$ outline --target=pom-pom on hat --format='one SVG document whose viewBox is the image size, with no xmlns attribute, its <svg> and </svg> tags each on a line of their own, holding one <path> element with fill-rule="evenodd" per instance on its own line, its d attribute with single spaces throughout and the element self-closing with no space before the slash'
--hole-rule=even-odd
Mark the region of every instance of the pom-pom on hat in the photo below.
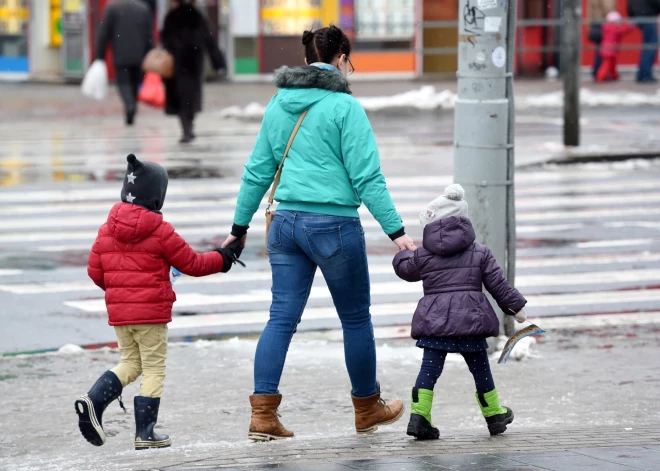
<svg viewBox="0 0 660 471">
<path fill-rule="evenodd" d="M 420 222 L 423 227 L 437 220 L 453 216 L 468 217 L 468 204 L 464 199 L 465 191 L 460 184 L 452 184 L 445 188 L 444 194 L 432 201 L 420 214 Z"/>
<path fill-rule="evenodd" d="M 610 23 L 617 23 L 622 21 L 622 17 L 620 13 L 616 11 L 611 11 L 613 12 L 608 13 L 606 17 L 606 21 Z"/>
</svg>

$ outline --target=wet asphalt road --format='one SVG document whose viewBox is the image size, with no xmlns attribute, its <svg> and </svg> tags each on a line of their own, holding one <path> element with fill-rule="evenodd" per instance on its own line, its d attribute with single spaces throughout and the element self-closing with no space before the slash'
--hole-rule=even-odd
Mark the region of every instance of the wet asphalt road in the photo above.
<svg viewBox="0 0 660 471">
<path fill-rule="evenodd" d="M 137 128 L 125 129 L 116 115 L 117 102 L 105 107 L 81 101 L 75 88 L 64 87 L 49 95 L 50 111 L 20 114 L 19 107 L 12 111 L 22 118 L 12 122 L 4 112 L 0 129 L 0 333 L 0 353 L 59 347 L 64 343 L 91 344 L 113 341 L 113 331 L 107 326 L 101 292 L 85 277 L 86 256 L 99 226 L 118 197 L 127 153 L 166 164 L 172 178 L 163 214 L 199 250 L 212 249 L 229 230 L 241 171 L 259 127 L 257 122 L 220 119 L 214 106 L 198 120 L 198 141 L 188 148 L 178 145 L 178 124 L 149 109 L 140 115 Z M 529 314 L 540 316 L 660 311 L 660 217 L 659 162 L 648 162 L 519 170 L 517 177 L 518 249 L 518 286 L 530 300 Z M 382 166 L 397 205 L 412 236 L 419 241 L 422 234 L 416 222 L 416 213 L 451 181 L 453 117 L 451 112 L 372 115 L 372 122 L 382 154 Z M 249 269 L 203 279 L 183 279 L 175 286 L 179 297 L 170 333 L 173 338 L 210 337 L 260 331 L 266 318 L 269 301 L 269 267 L 262 255 L 263 226 L 257 214 L 245 258 Z M 397 281 L 389 268 L 394 248 L 368 214 L 364 214 L 373 283 L 373 320 L 378 327 L 408 322 L 422 287 Z M 633 118 L 616 108 L 585 109 L 585 144 L 619 147 L 634 139 L 638 148 L 654 145 L 659 116 L 654 108 L 638 108 Z M 561 132 L 558 110 L 538 109 L 518 113 L 518 163 L 533 162 L 558 143 Z M 337 328 L 338 322 L 320 278 L 300 329 Z M 60 116 L 52 116 L 52 109 L 64 110 Z"/>
</svg>

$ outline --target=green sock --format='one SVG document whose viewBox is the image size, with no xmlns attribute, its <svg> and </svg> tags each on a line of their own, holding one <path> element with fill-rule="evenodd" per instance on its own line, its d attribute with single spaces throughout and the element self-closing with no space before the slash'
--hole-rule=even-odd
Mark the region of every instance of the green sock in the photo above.
<svg viewBox="0 0 660 471">
<path fill-rule="evenodd" d="M 482 413 L 484 417 L 490 417 L 495 415 L 502 414 L 506 413 L 506 408 L 501 407 L 500 404 L 497 389 L 492 390 L 482 395 L 478 393 L 475 393 L 476 398 L 479 405 Z"/>
<path fill-rule="evenodd" d="M 413 388 L 411 403 L 411 413 L 420 415 L 425 418 L 428 422 L 432 424 L 431 415 L 432 406 L 434 394 L 432 390 Z"/>
</svg>

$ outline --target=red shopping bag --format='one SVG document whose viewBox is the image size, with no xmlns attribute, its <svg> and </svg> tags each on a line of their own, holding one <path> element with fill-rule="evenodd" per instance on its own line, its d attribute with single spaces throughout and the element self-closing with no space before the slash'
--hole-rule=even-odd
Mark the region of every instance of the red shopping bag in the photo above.
<svg viewBox="0 0 660 471">
<path fill-rule="evenodd" d="M 154 73 L 147 73 L 144 79 L 138 95 L 138 100 L 141 102 L 156 108 L 164 108 L 165 104 L 165 90 L 160 76 Z"/>
</svg>

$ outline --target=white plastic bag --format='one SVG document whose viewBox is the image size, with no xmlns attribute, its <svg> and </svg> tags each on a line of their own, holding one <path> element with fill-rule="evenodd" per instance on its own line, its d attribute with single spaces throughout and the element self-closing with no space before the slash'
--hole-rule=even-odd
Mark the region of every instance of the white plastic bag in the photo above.
<svg viewBox="0 0 660 471">
<path fill-rule="evenodd" d="M 87 72 L 82 83 L 81 88 L 83 95 L 97 100 L 101 100 L 105 99 L 108 93 L 108 73 L 105 61 L 101 60 L 95 60 L 90 67 Z"/>
</svg>

